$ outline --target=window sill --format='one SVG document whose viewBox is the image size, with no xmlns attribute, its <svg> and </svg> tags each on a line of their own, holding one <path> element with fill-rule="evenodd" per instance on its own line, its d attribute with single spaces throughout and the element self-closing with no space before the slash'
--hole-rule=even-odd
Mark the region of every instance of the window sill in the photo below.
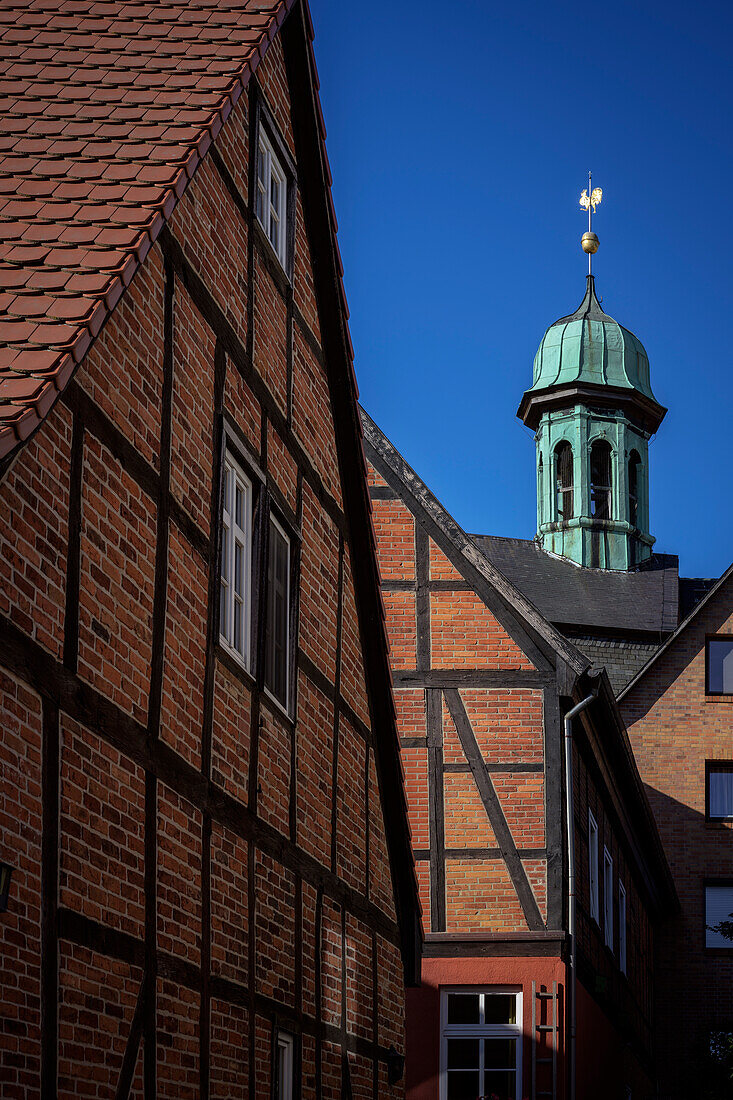
<svg viewBox="0 0 733 1100">
<path fill-rule="evenodd" d="M 295 726 L 295 715 L 289 712 L 282 702 L 281 703 L 264 684 L 262 690 L 262 695 L 276 710 L 283 719 L 291 726 Z"/>
<path fill-rule="evenodd" d="M 256 682 L 254 677 L 244 664 L 239 656 L 221 641 L 221 639 L 217 639 L 215 646 L 215 653 L 217 657 L 233 675 L 247 686 L 251 690 L 256 687 Z"/>
<path fill-rule="evenodd" d="M 259 246 L 261 255 L 267 269 L 282 295 L 286 296 L 292 288 L 292 279 L 288 272 L 289 265 L 285 266 L 280 258 L 257 216 L 254 216 L 252 223 L 256 242 Z"/>
</svg>

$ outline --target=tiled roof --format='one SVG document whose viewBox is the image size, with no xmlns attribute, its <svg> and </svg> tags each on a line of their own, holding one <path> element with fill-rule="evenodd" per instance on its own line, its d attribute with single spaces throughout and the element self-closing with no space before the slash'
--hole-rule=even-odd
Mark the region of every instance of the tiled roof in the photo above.
<svg viewBox="0 0 733 1100">
<path fill-rule="evenodd" d="M 0 459 L 30 435 L 52 406 L 143 260 L 295 0 L 156 0 L 152 3 L 75 0 L 4 0 L 0 8 L 0 438 Z"/>
<path fill-rule="evenodd" d="M 668 555 L 655 555 L 643 570 L 628 573 L 582 567 L 543 551 L 534 541 L 490 536 L 473 536 L 474 541 L 489 561 L 509 579 L 538 609 L 549 621 L 566 626 L 649 633 L 662 637 L 675 629 L 678 622 L 678 558 Z"/>
</svg>

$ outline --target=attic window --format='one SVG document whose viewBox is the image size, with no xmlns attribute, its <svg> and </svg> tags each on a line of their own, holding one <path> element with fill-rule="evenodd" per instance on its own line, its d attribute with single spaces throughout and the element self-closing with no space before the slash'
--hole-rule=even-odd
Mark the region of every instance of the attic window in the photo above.
<svg viewBox="0 0 733 1100">
<path fill-rule="evenodd" d="M 260 125 L 258 142 L 256 193 L 256 216 L 269 240 L 284 269 L 287 259 L 287 215 L 288 179 L 271 142 Z"/>
<path fill-rule="evenodd" d="M 572 518 L 574 514 L 573 493 L 573 457 L 572 448 L 569 442 L 563 441 L 556 446 L 555 451 L 557 486 L 557 517 L 560 522 L 566 521 Z"/>
<path fill-rule="evenodd" d="M 592 444 L 591 451 L 591 515 L 597 519 L 609 519 L 611 515 L 612 473 L 612 453 L 610 445 L 605 441 L 600 440 Z"/>
</svg>

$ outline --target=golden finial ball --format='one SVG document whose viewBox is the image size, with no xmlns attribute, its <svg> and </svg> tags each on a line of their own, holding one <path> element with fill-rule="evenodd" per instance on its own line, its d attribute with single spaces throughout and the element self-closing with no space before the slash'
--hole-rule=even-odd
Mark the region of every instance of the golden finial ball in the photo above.
<svg viewBox="0 0 733 1100">
<path fill-rule="evenodd" d="M 583 251 L 588 254 L 594 254 L 598 251 L 599 245 L 599 238 L 594 232 L 587 232 L 582 235 L 581 243 Z"/>
</svg>

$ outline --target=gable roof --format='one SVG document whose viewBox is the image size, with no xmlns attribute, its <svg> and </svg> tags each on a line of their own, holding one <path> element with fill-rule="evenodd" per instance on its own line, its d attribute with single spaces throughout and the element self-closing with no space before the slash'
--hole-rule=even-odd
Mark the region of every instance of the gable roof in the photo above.
<svg viewBox="0 0 733 1100">
<path fill-rule="evenodd" d="M 313 236 L 312 262 L 343 486 L 344 507 L 354 547 L 352 567 L 372 717 L 373 740 L 407 984 L 419 982 L 421 941 L 420 904 L 411 843 L 391 681 L 387 636 L 368 491 L 346 300 L 313 44 L 314 35 L 307 0 L 157 0 L 150 2 L 107 0 L 5 0 L 0 15 L 0 475 L 19 446 L 40 426 L 138 270 L 279 29 L 301 95 L 293 97 L 293 120 L 306 221 Z"/>
<path fill-rule="evenodd" d="M 64 0 L 10 0 L 0 7 L 0 116 L 2 120 L 0 180 L 0 460 L 27 438 L 49 411 L 146 256 L 295 0 L 157 0 L 153 3 Z"/>
<path fill-rule="evenodd" d="M 643 678 L 656 662 L 688 627 L 698 615 L 715 596 L 720 589 L 733 574 L 733 562 L 717 581 L 695 605 L 692 610 L 679 626 L 652 656 L 618 696 L 619 703 L 623 700 L 639 681 Z"/>
<path fill-rule="evenodd" d="M 674 630 L 678 622 L 678 559 L 670 555 L 655 555 L 648 567 L 635 572 L 620 572 L 582 567 L 544 551 L 534 540 L 475 535 L 473 539 L 490 562 L 506 576 L 542 613 L 550 622 L 620 631 L 644 631 L 658 636 Z"/>
<path fill-rule="evenodd" d="M 579 677 L 591 667 L 591 662 L 582 654 L 547 620 L 533 603 L 480 551 L 473 538 L 464 531 L 362 408 L 361 413 L 368 458 L 376 459 L 375 464 L 383 477 L 386 469 L 401 484 L 406 503 L 413 505 L 427 515 L 437 534 L 449 542 L 453 550 L 453 563 L 466 577 L 484 587 L 488 584 L 499 597 L 502 602 L 528 629 L 544 650 L 564 662 L 575 678 Z"/>
</svg>

